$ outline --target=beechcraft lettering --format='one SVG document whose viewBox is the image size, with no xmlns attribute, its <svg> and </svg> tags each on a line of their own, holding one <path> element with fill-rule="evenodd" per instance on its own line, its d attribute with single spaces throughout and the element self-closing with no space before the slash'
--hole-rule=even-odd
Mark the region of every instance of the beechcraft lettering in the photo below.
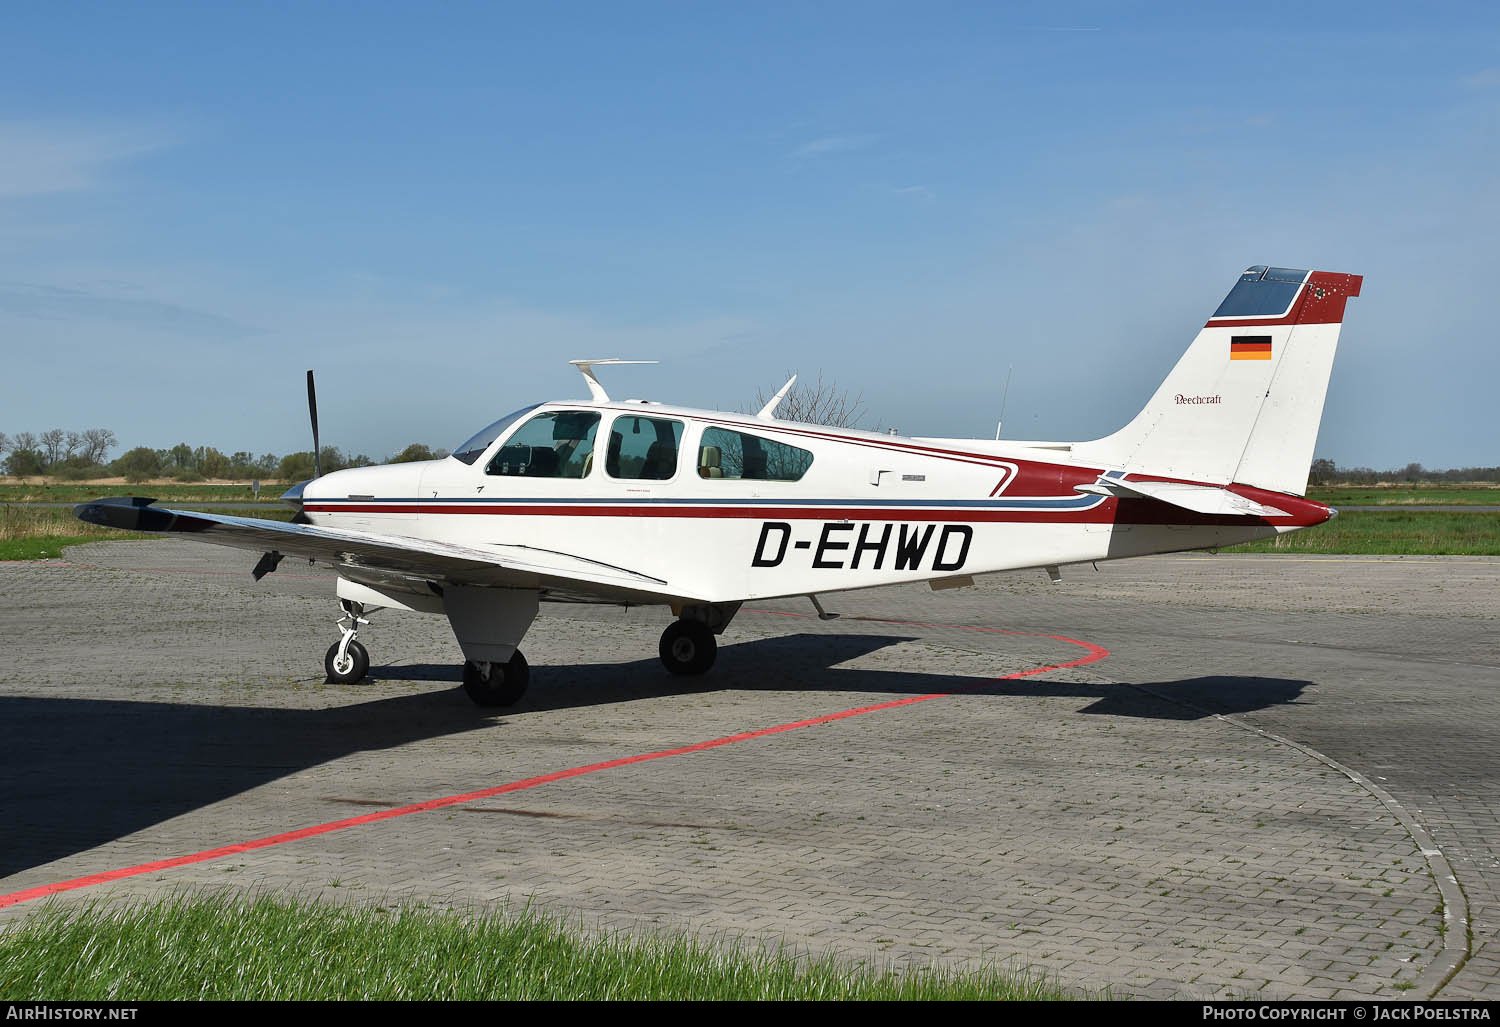
<svg viewBox="0 0 1500 1027">
<path fill-rule="evenodd" d="M 962 570 L 968 557 L 975 530 L 966 524 L 931 525 L 854 523 L 849 521 L 824 522 L 816 537 L 798 538 L 791 523 L 775 521 L 763 523 L 751 566 L 758 568 L 780 567 L 790 551 L 808 551 L 811 567 L 824 570 L 883 570 L 888 564 L 895 571 L 919 571 L 925 568 L 941 572 Z"/>
<path fill-rule="evenodd" d="M 101 499 L 75 508 L 80 519 L 127 530 L 170 532 L 259 554 L 251 572 L 258 581 L 291 555 L 332 566 L 344 619 L 323 663 L 330 682 L 353 684 L 370 670 L 370 655 L 357 636 L 376 610 L 444 615 L 463 654 L 463 689 L 480 706 L 511 706 L 527 689 L 530 668 L 519 648 L 543 602 L 598 603 L 673 611 L 657 650 L 667 671 L 691 676 L 709 671 L 723 636 L 746 601 L 810 597 L 845 589 L 928 582 L 936 588 L 959 587 L 984 574 L 1094 561 L 1234 545 L 1322 523 L 1333 513 L 1304 494 L 1346 302 L 1361 291 L 1359 276 L 1256 265 L 1246 270 L 1138 415 L 1113 435 L 1081 443 L 914 437 L 782 420 L 775 415 L 796 378 L 753 415 L 609 397 L 594 371 L 611 360 L 576 360 L 590 397 L 530 404 L 486 426 L 442 459 L 335 471 L 294 486 L 281 497 L 296 510 L 292 522 L 157 508 L 146 498 Z M 1077 406 L 1092 404 L 1118 383 L 1074 376 L 1068 382 Z M 314 454 L 321 454 L 312 373 L 307 372 Z"/>
</svg>

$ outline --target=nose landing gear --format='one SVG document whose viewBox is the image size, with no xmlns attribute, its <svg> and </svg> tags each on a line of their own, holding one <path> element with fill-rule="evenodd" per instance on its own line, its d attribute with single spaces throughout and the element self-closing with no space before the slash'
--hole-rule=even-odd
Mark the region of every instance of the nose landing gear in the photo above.
<svg viewBox="0 0 1500 1027">
<path fill-rule="evenodd" d="M 371 621 L 361 616 L 364 611 L 362 604 L 348 600 L 341 600 L 343 615 L 337 623 L 342 633 L 341 639 L 329 648 L 325 656 L 325 668 L 328 683 L 349 684 L 357 683 L 366 676 L 369 666 L 369 654 L 363 645 L 356 640 L 359 625 L 368 625 Z"/>
</svg>

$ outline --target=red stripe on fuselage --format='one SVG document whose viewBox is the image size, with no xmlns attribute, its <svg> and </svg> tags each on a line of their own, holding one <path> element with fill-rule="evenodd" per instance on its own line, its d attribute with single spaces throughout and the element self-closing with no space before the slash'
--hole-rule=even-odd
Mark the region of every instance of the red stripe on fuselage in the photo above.
<svg viewBox="0 0 1500 1027">
<path fill-rule="evenodd" d="M 679 518 L 726 519 L 999 523 L 1114 523 L 1134 525 L 1246 525 L 1245 516 L 1199 514 L 1150 499 L 1107 499 L 1091 508 L 1042 510 L 988 509 L 727 506 L 709 507 L 650 505 L 635 506 L 573 505 L 469 504 L 404 506 L 380 504 L 308 504 L 304 509 L 310 513 L 459 515 L 494 516 Z M 1267 524 L 1308 526 L 1328 520 L 1327 507 L 1300 499 L 1288 517 L 1266 518 Z M 1240 487 L 1235 490 L 1273 507 L 1279 499 L 1283 509 L 1293 497 Z"/>
</svg>

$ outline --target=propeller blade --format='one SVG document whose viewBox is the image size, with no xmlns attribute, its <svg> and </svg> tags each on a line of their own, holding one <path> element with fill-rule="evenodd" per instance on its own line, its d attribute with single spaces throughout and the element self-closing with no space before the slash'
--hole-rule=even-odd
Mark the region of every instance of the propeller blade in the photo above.
<svg viewBox="0 0 1500 1027">
<path fill-rule="evenodd" d="M 321 477 L 321 451 L 319 439 L 316 399 L 313 370 L 309 369 L 307 373 L 307 380 L 308 402 L 313 436 L 316 477 Z"/>
</svg>

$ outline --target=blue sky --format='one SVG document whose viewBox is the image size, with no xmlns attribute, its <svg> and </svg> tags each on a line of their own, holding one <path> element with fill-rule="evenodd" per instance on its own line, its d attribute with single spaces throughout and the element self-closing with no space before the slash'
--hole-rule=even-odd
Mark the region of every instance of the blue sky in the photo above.
<svg viewBox="0 0 1500 1027">
<path fill-rule="evenodd" d="M 449 447 L 498 414 L 538 399 L 586 395 L 568 358 L 660 358 L 660 367 L 616 369 L 605 381 L 620 395 L 738 408 L 794 371 L 833 379 L 864 398 L 868 423 L 918 434 L 990 436 L 1011 366 L 1007 437 L 1081 440 L 1110 433 L 1138 410 L 1245 265 L 1263 263 L 1365 274 L 1364 295 L 1350 305 L 1317 452 L 1347 466 L 1500 464 L 1493 400 L 1500 364 L 1488 312 L 1500 273 L 1500 8 L 1490 4 L 675 4 L 13 4 L 0 42 L 0 432 L 111 426 L 126 445 L 204 444 L 278 454 L 309 446 L 302 371 L 318 369 L 323 440 L 380 458 L 415 440 Z"/>
</svg>

